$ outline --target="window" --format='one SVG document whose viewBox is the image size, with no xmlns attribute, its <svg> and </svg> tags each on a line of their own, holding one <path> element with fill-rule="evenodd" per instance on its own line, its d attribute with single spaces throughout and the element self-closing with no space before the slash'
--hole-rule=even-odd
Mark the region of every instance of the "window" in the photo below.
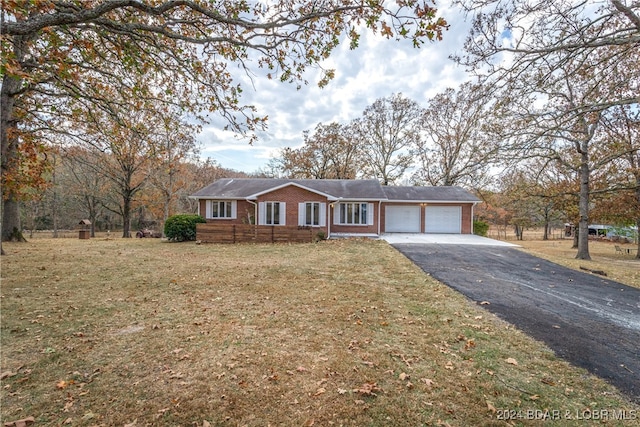
<svg viewBox="0 0 640 427">
<path fill-rule="evenodd" d="M 372 223 L 373 221 L 372 215 L 373 211 L 370 207 L 370 203 L 340 203 L 338 206 L 338 210 L 337 223 L 344 225 L 367 225 Z"/>
<path fill-rule="evenodd" d="M 303 226 L 319 226 L 321 227 L 326 225 L 326 203 L 314 202 L 305 202 L 299 204 L 299 209 L 298 214 L 299 216 L 298 225 Z"/>
<path fill-rule="evenodd" d="M 277 202 L 259 202 L 259 225 L 285 225 L 286 219 L 286 202 Z"/>
<path fill-rule="evenodd" d="M 265 221 L 267 225 L 280 225 L 280 202 L 266 202 L 266 214 Z"/>
<path fill-rule="evenodd" d="M 206 207 L 206 218 L 213 219 L 234 219 L 236 215 L 235 213 L 236 207 L 235 201 L 226 201 L 208 200 Z"/>
</svg>

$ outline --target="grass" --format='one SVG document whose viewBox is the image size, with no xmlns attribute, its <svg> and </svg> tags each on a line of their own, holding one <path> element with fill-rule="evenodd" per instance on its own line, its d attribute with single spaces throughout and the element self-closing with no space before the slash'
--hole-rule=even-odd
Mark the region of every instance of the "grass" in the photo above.
<svg viewBox="0 0 640 427">
<path fill-rule="evenodd" d="M 328 241 L 317 244 L 277 245 L 222 245 L 168 244 L 155 239 L 42 239 L 23 244 L 3 244 L 8 254 L 2 258 L 1 323 L 2 423 L 33 416 L 37 425 L 178 425 L 263 426 L 267 425 L 334 426 L 397 426 L 540 425 L 540 420 L 525 419 L 548 415 L 560 417 L 557 425 L 582 425 L 589 411 L 618 411 L 627 421 L 608 420 L 607 425 L 631 425 L 640 415 L 640 408 L 603 381 L 557 358 L 550 350 L 428 276 L 384 242 L 361 240 Z M 505 422 L 505 415 L 521 418 Z"/>
<path fill-rule="evenodd" d="M 640 288 L 640 261 L 632 255 L 622 254 L 616 254 L 615 245 L 625 248 L 637 248 L 637 245 L 615 243 L 603 241 L 589 241 L 589 251 L 592 259 L 588 261 L 575 259 L 577 250 L 572 248 L 572 240 L 524 240 L 512 242 L 521 245 L 524 250 L 532 254 L 570 268 L 578 270 L 582 267 L 605 272 L 608 279 L 614 280 L 636 288 Z"/>
</svg>

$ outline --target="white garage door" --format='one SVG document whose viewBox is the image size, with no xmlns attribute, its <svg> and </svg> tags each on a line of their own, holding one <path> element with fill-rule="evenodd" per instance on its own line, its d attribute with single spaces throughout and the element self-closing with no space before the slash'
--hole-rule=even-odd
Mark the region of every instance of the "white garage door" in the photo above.
<svg viewBox="0 0 640 427">
<path fill-rule="evenodd" d="M 461 207 L 453 206 L 426 206 L 425 231 L 427 233 L 446 233 L 457 234 L 461 233 Z"/>
<path fill-rule="evenodd" d="M 385 211 L 385 232 L 397 232 L 420 233 L 420 206 L 386 206 Z"/>
</svg>

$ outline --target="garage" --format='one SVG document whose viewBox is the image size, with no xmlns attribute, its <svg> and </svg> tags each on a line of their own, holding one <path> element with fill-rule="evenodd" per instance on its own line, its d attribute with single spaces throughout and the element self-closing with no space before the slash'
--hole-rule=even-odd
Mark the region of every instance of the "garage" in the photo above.
<svg viewBox="0 0 640 427">
<path fill-rule="evenodd" d="M 402 206 L 386 206 L 385 211 L 385 232 L 390 233 L 394 232 L 417 233 L 421 232 L 420 221 L 420 206 L 400 205 Z"/>
<path fill-rule="evenodd" d="M 461 206 L 426 206 L 425 229 L 425 233 L 440 233 L 457 234 L 461 233 Z"/>
</svg>

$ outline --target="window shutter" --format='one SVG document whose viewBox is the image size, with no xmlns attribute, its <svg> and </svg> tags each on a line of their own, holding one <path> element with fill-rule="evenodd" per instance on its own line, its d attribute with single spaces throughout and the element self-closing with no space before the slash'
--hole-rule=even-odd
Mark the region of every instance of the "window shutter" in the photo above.
<svg viewBox="0 0 640 427">
<path fill-rule="evenodd" d="M 340 223 L 340 213 L 342 204 L 340 203 L 338 203 L 334 205 L 333 214 L 333 224 L 335 225 L 339 225 Z"/>
<path fill-rule="evenodd" d="M 266 206 L 265 202 L 259 202 L 258 205 L 258 225 L 265 225 L 266 223 Z"/>
<path fill-rule="evenodd" d="M 234 200 L 230 202 L 231 204 L 231 217 L 232 219 L 236 219 L 237 217 L 237 202 L 238 201 Z"/>
<path fill-rule="evenodd" d="M 305 222 L 306 216 L 305 218 L 306 208 L 306 203 L 299 203 L 298 210 L 298 226 L 305 226 Z"/>
<path fill-rule="evenodd" d="M 279 225 L 286 225 L 286 203 L 284 202 L 278 202 L 280 203 L 279 218 Z"/>
<path fill-rule="evenodd" d="M 327 208 L 326 203 L 320 203 L 319 225 L 319 226 L 323 227 L 327 225 L 326 224 Z"/>
<path fill-rule="evenodd" d="M 374 204 L 372 203 L 368 203 L 367 206 L 367 225 L 373 225 L 374 223 Z"/>
<path fill-rule="evenodd" d="M 206 200 L 205 207 L 206 205 L 205 211 L 206 209 L 206 214 L 205 218 L 211 218 L 211 205 L 212 201 L 210 200 Z"/>
</svg>

